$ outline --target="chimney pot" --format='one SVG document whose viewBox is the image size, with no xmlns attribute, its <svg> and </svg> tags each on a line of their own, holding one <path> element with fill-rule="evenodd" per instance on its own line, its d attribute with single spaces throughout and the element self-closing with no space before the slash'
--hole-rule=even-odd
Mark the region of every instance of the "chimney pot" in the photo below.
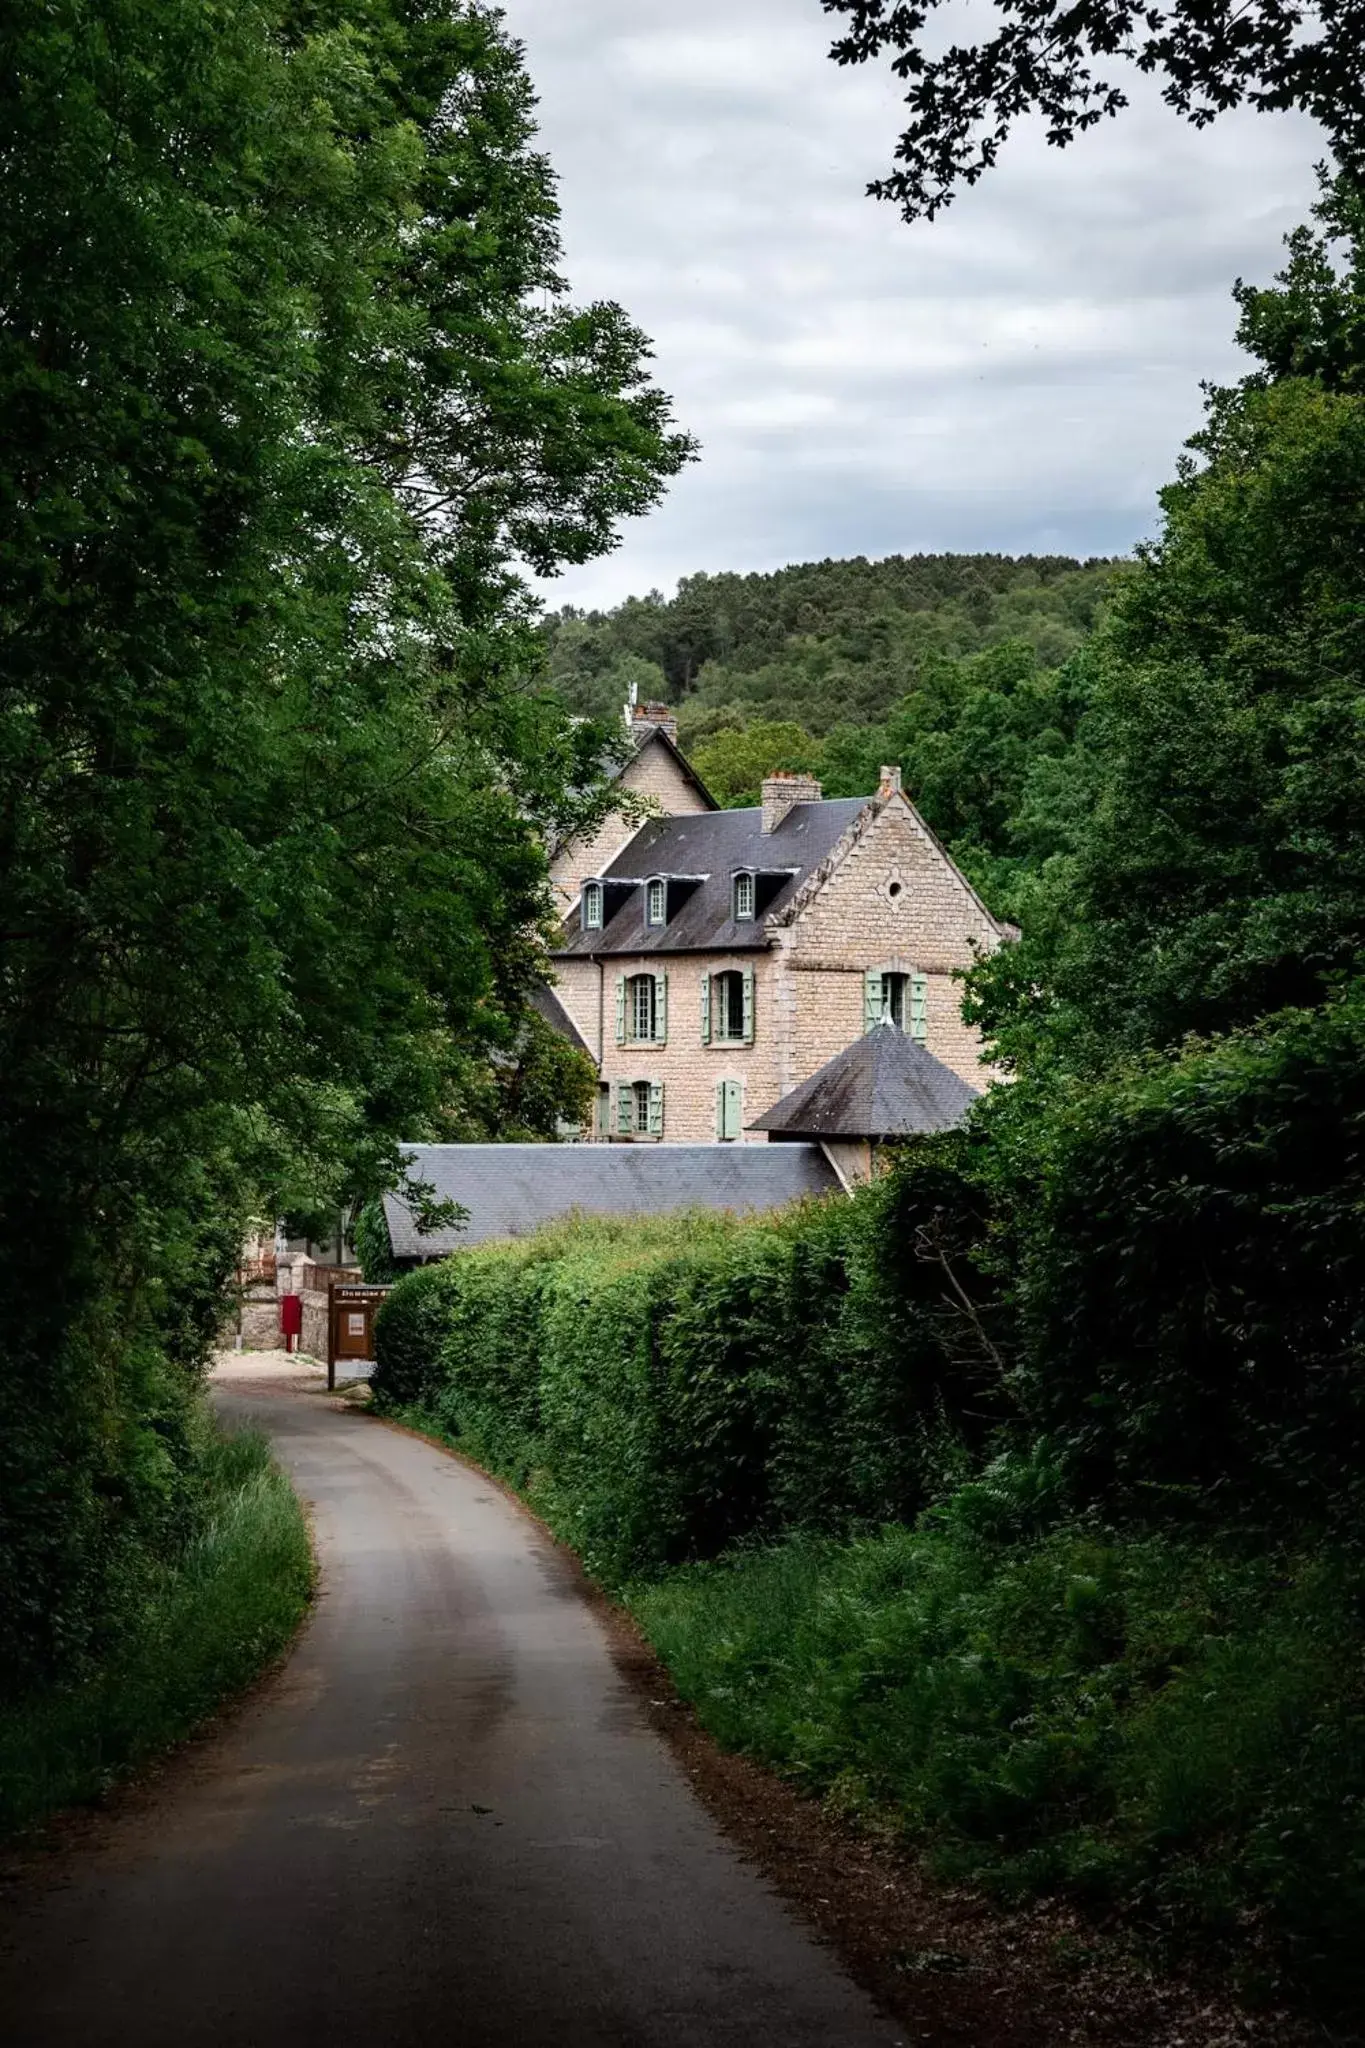
<svg viewBox="0 0 1365 2048">
<path fill-rule="evenodd" d="M 802 771 L 774 771 L 762 783 L 762 830 L 765 835 L 776 830 L 793 806 L 802 803 L 823 801 L 822 785 L 814 776 Z"/>
<path fill-rule="evenodd" d="M 630 730 L 636 739 L 643 741 L 653 729 L 662 730 L 671 742 L 676 746 L 678 729 L 676 716 L 667 705 L 656 703 L 631 706 Z"/>
<path fill-rule="evenodd" d="M 892 795 L 902 793 L 901 769 L 896 765 L 882 765 L 880 772 L 880 784 L 878 794 L 880 800 L 886 800 Z"/>
</svg>

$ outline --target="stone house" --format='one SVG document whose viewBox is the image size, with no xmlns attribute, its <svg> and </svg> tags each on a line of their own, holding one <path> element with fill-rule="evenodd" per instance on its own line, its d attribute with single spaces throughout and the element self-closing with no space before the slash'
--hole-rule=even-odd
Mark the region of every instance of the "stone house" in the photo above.
<svg viewBox="0 0 1365 2048">
<path fill-rule="evenodd" d="M 721 810 L 677 769 L 677 747 L 665 732 L 655 794 L 666 813 L 628 828 L 603 859 L 600 844 L 574 849 L 555 877 L 567 909 L 555 961 L 555 995 L 600 1068 L 596 1140 L 616 1142 L 768 1142 L 756 1120 L 885 1018 L 973 1089 L 986 1083 L 977 1033 L 963 1021 L 956 973 L 1007 936 L 900 788 L 899 770 L 886 768 L 875 796 L 827 801 L 812 776 L 787 773 L 768 777 L 757 809 Z"/>
</svg>

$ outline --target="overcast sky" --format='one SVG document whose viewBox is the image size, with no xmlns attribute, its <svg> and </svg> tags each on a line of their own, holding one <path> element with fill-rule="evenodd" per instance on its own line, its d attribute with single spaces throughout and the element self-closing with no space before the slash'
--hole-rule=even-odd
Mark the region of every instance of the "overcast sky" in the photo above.
<svg viewBox="0 0 1365 2048">
<path fill-rule="evenodd" d="M 1010 145 L 997 168 L 934 223 L 905 227 L 894 208 L 865 198 L 864 184 L 888 164 L 901 108 L 890 74 L 840 71 L 826 59 L 832 22 L 809 0 L 502 0 L 540 96 L 543 139 L 560 178 L 567 271 L 575 296 L 616 298 L 655 341 L 657 375 L 704 448 L 656 513 L 628 525 L 615 555 L 546 586 L 550 603 L 609 604 L 698 570 L 763 569 L 825 556 L 947 550 L 1122 552 L 1155 524 L 1155 494 L 1200 415 L 1199 380 L 1234 373 L 1232 279 L 1272 275 L 1284 232 L 1308 213 L 1321 142 L 1300 117 L 1235 116 L 1196 134 L 1138 80 L 1132 110 L 1062 153 L 1029 133 Z"/>
</svg>

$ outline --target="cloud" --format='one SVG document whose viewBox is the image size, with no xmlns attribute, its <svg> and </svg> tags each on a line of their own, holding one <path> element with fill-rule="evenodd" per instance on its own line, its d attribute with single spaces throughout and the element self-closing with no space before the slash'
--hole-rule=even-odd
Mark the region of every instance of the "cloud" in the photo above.
<svg viewBox="0 0 1365 2048">
<path fill-rule="evenodd" d="M 704 453 L 656 513 L 628 525 L 616 554 L 547 585 L 549 601 L 607 604 L 698 570 L 769 568 L 804 558 L 943 549 L 1101 553 L 1125 549 L 1155 525 L 1155 494 L 1200 415 L 1200 380 L 1237 374 L 1231 282 L 1274 272 L 1284 233 L 1308 213 L 1322 138 L 1305 119 L 1237 114 L 1198 134 L 1165 109 L 1149 81 L 1135 81 L 1130 112 L 1060 153 L 1029 130 L 1008 146 L 997 169 L 935 222 L 908 228 L 863 188 L 887 163 L 901 121 L 896 82 L 883 72 L 838 70 L 826 58 L 831 29 L 816 0 L 688 0 L 682 28 L 675 0 L 502 0 L 540 96 L 542 137 L 560 178 L 567 273 L 576 296 L 616 298 L 654 339 L 657 374 Z"/>
</svg>

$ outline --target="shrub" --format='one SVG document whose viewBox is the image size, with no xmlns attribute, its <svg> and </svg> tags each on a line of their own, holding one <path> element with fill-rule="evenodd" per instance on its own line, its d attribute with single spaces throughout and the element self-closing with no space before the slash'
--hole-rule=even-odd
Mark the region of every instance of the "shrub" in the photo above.
<svg viewBox="0 0 1365 2048">
<path fill-rule="evenodd" d="M 1021 1388 L 1032 1419 L 1064 1443 L 1079 1496 L 1137 1509 L 1223 1519 L 1246 1514 L 1308 1522 L 1332 1515 L 1352 1524 L 1365 1458 L 1365 1258 L 1365 995 L 1358 991 L 1318 1013 L 1291 1012 L 1213 1044 L 1194 1042 L 1174 1058 L 1146 1061 L 1066 1100 L 1051 1112 L 1034 1201 L 1015 1201 L 1026 1352 Z"/>
<path fill-rule="evenodd" d="M 627 1220 L 577 1219 L 522 1240 L 461 1250 L 441 1266 L 402 1279 L 377 1320 L 375 1395 L 390 1406 L 420 1405 L 462 1446 L 531 1493 L 594 1569 L 612 1582 L 692 1556 L 709 1556 L 746 1535 L 796 1526 L 850 1527 L 915 1513 L 925 1502 L 943 1438 L 981 1438 L 1000 1403 L 998 1368 L 971 1297 L 990 1290 L 969 1260 L 983 1229 L 984 1196 L 965 1176 L 958 1149 L 928 1146 L 891 1179 L 848 1201 L 804 1204 L 780 1215 L 746 1218 L 712 1214 Z"/>
<path fill-rule="evenodd" d="M 444 1263 L 417 1269 L 405 1276 L 381 1304 L 374 1319 L 375 1370 L 373 1384 L 376 1398 L 392 1407 L 424 1404 L 434 1396 L 438 1380 L 440 1346 L 454 1269 Z"/>
<path fill-rule="evenodd" d="M 930 1849 L 940 1872 L 1015 1896 L 1056 1890 L 1110 1912 L 1116 1907 L 1175 1947 L 1234 1946 L 1243 1978 L 1275 1990 L 1294 1980 L 1333 2010 L 1358 2011 L 1365 1984 L 1358 1930 L 1365 1903 L 1365 1725 L 1357 1673 L 1340 1647 L 1357 1629 L 1358 1582 L 1322 1556 L 1247 1556 L 1218 1545 L 1074 1524 L 1027 1536 L 982 1534 L 978 1501 L 953 1505 L 918 1529 L 895 1528 L 851 1542 L 802 1535 L 636 1585 L 630 1602 L 685 1695 L 718 1738 Z M 1005 1468 L 992 1481 L 995 1495 L 1034 1499 L 1037 1473 Z"/>
</svg>

